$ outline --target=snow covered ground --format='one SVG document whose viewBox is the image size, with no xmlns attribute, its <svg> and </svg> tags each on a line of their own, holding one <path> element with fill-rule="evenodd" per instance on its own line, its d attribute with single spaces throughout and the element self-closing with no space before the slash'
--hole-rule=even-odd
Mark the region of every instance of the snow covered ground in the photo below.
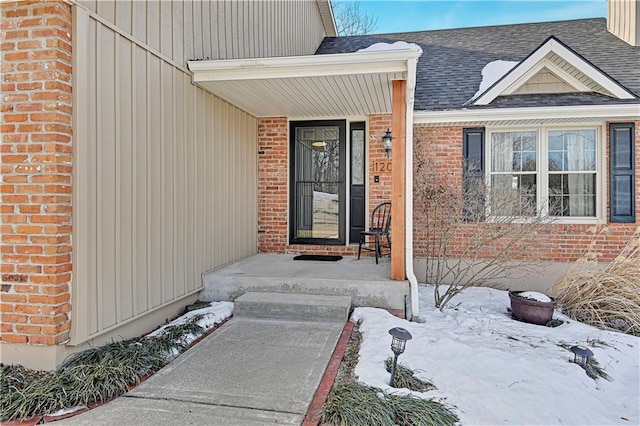
<svg viewBox="0 0 640 426">
<path fill-rule="evenodd" d="M 168 327 L 180 325 L 187 323 L 193 316 L 201 315 L 202 317 L 198 322 L 205 332 L 216 325 L 222 322 L 233 314 L 233 310 L 234 306 L 233 302 L 211 302 L 210 306 L 188 312 L 178 318 L 148 334 L 147 337 L 151 337 L 160 336 L 165 330 Z M 184 343 L 189 344 L 199 337 L 199 335 L 192 334 L 184 337 Z"/>
<path fill-rule="evenodd" d="M 490 424 L 529 425 L 563 424 L 570 425 L 640 424 L 640 338 L 619 333 L 600 330 L 572 320 L 556 311 L 554 318 L 563 320 L 564 324 L 555 328 L 527 324 L 513 320 L 507 311 L 510 303 L 507 292 L 486 288 L 471 288 L 464 291 L 442 312 L 433 307 L 433 286 L 420 287 L 420 316 L 424 323 L 407 322 L 379 309 L 356 308 L 351 321 L 361 321 L 362 341 L 359 362 L 354 372 L 360 381 L 390 392 L 410 393 L 427 398 L 434 398 L 453 408 L 464 425 Z M 416 371 L 416 375 L 433 383 L 437 389 L 422 394 L 388 387 L 389 375 L 384 368 L 384 360 L 393 355 L 390 349 L 391 337 L 387 331 L 394 327 L 404 327 L 414 336 L 406 345 L 406 352 L 399 357 L 399 362 Z M 590 348 L 599 364 L 613 380 L 591 379 L 579 365 L 571 362 L 573 354 L 562 346 L 579 344 Z"/>
</svg>

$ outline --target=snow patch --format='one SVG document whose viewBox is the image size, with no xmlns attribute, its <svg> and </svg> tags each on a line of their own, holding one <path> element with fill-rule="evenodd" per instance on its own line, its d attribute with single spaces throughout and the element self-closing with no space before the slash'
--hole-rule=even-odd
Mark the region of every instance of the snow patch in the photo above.
<svg viewBox="0 0 640 426">
<path fill-rule="evenodd" d="M 195 316 L 200 315 L 204 316 L 197 322 L 205 331 L 224 321 L 224 320 L 232 315 L 234 306 L 233 302 L 211 302 L 210 306 L 188 312 L 178 318 L 148 334 L 147 337 L 153 337 L 161 335 L 167 327 L 181 325 L 186 323 Z M 189 344 L 200 336 L 191 334 L 193 335 L 185 336 L 185 343 Z"/>
<path fill-rule="evenodd" d="M 614 424 L 639 425 L 640 418 L 640 338 L 610 331 L 600 330 L 573 320 L 556 311 L 554 317 L 564 321 L 563 325 L 553 328 L 529 324 L 511 319 L 507 311 L 510 304 L 508 292 L 487 288 L 468 288 L 456 298 L 452 304 L 440 312 L 433 304 L 433 286 L 419 286 L 420 318 L 424 323 L 408 322 L 380 309 L 370 308 L 355 308 L 351 321 L 361 321 L 360 328 L 363 337 L 355 373 L 360 381 L 388 392 L 414 395 L 443 402 L 457 413 L 461 424 L 521 424 L 536 425 L 555 424 L 578 425 Z M 393 355 L 390 348 L 391 337 L 387 331 L 394 327 L 404 327 L 414 336 L 406 345 L 406 351 L 399 358 L 399 362 L 414 370 L 418 377 L 432 382 L 438 389 L 422 393 L 388 387 L 390 374 L 385 371 L 384 360 Z M 590 379 L 581 367 L 571 362 L 573 354 L 566 348 L 577 344 L 590 347 L 600 365 L 613 380 Z"/>
<path fill-rule="evenodd" d="M 482 80 L 478 90 L 470 100 L 474 100 L 499 80 L 518 64 L 520 62 L 512 61 L 496 60 L 485 65 L 482 70 Z"/>
<path fill-rule="evenodd" d="M 401 50 L 416 50 L 419 52 L 419 56 L 421 56 L 423 52 L 422 48 L 418 45 L 414 43 L 409 43 L 402 41 L 398 41 L 393 43 L 376 43 L 369 46 L 369 47 L 358 50 L 358 52 L 388 51 Z"/>
<path fill-rule="evenodd" d="M 541 302 L 551 302 L 552 300 L 551 298 L 546 295 L 542 293 L 531 291 L 527 291 L 525 292 L 521 292 L 517 294 L 518 296 L 536 301 Z"/>
</svg>

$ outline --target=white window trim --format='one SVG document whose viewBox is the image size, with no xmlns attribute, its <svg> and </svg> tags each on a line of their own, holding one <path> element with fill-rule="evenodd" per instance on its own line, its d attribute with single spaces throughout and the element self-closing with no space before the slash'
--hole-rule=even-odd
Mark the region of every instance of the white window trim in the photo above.
<svg viewBox="0 0 640 426">
<path fill-rule="evenodd" d="M 537 207 L 540 212 L 555 223 L 568 224 L 605 224 L 606 202 L 608 195 L 606 187 L 606 152 L 604 127 L 605 123 L 589 124 L 581 123 L 574 125 L 569 124 L 557 125 L 523 126 L 505 127 L 487 127 L 485 139 L 485 182 L 490 188 L 492 172 L 492 151 L 491 146 L 492 134 L 513 131 L 521 132 L 526 131 L 537 131 L 536 141 L 537 145 L 536 159 L 537 179 Z M 547 216 L 548 181 L 549 177 L 548 168 L 548 132 L 555 130 L 596 130 L 596 213 L 595 217 L 575 217 Z M 526 217 L 521 220 L 526 221 Z"/>
</svg>

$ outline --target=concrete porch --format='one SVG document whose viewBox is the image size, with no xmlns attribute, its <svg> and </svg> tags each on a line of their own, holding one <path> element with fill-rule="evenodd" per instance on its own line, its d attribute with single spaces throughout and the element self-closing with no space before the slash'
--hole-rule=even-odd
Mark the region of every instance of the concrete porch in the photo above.
<svg viewBox="0 0 640 426">
<path fill-rule="evenodd" d="M 204 289 L 200 295 L 200 299 L 208 301 L 231 301 L 248 291 L 350 296 L 353 306 L 364 306 L 403 310 L 409 293 L 409 285 L 407 281 L 392 281 L 390 277 L 391 263 L 389 258 L 380 258 L 380 264 L 376 265 L 372 257 L 363 257 L 359 260 L 355 257 L 346 256 L 337 262 L 313 261 L 293 261 L 294 255 L 278 254 L 258 254 L 219 269 L 204 273 L 203 280 Z"/>
</svg>

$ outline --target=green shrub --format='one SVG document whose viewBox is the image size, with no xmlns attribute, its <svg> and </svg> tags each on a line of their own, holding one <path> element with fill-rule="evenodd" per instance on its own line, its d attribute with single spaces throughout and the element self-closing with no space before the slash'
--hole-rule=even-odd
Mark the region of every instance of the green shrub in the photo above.
<svg viewBox="0 0 640 426">
<path fill-rule="evenodd" d="M 380 390 L 354 382 L 351 383 L 335 385 L 324 406 L 321 418 L 323 422 L 332 424 L 334 426 L 360 426 L 383 425 L 395 425 L 394 421 L 393 408 L 387 399 L 385 399 Z"/>
<path fill-rule="evenodd" d="M 437 402 L 408 396 L 385 394 L 381 390 L 354 382 L 335 385 L 323 408 L 321 421 L 336 426 L 370 426 L 374 425 L 387 426 L 408 426 L 412 425 L 421 426 L 448 426 L 456 424 L 458 417 L 443 405 Z"/>
<path fill-rule="evenodd" d="M 426 382 L 414 376 L 414 371 L 406 367 L 401 364 L 397 364 L 394 382 L 395 388 L 406 388 L 413 391 L 420 392 L 425 392 L 436 388 L 432 383 Z M 393 358 L 390 357 L 385 360 L 385 365 L 387 372 L 391 373 L 393 362 Z"/>
</svg>

